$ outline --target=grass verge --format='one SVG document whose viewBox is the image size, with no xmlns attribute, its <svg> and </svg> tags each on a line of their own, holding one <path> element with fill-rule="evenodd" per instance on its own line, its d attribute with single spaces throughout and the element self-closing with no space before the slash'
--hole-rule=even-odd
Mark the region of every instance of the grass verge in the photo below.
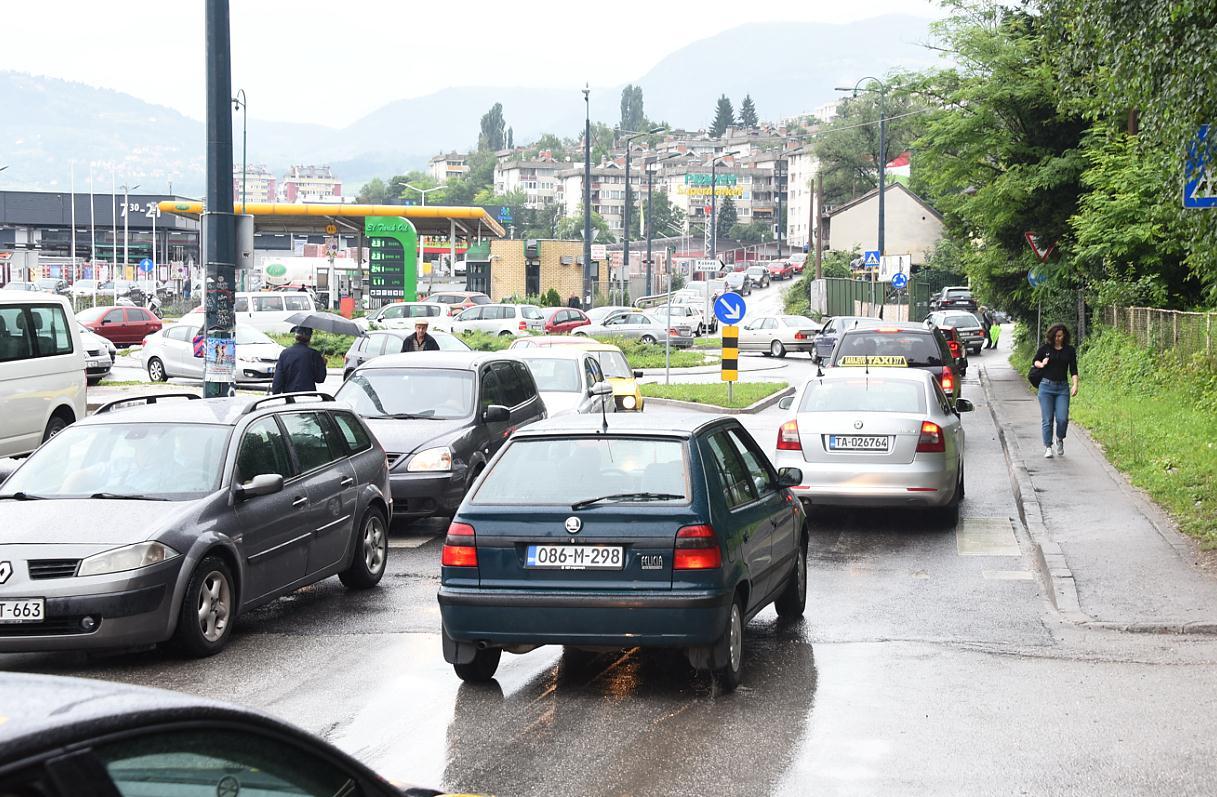
<svg viewBox="0 0 1217 797">
<path fill-rule="evenodd" d="M 1181 530 L 1199 541 L 1204 549 L 1217 549 L 1217 367 L 1206 358 L 1182 359 L 1168 352 L 1152 352 L 1138 346 L 1131 338 L 1109 329 L 1101 329 L 1090 337 L 1079 353 L 1080 391 L 1071 403 L 1070 418 L 1082 424 L 1102 447 L 1109 461 L 1174 517 Z M 1010 360 L 1025 375 L 1034 352 L 1029 341 L 1017 347 Z"/>
<path fill-rule="evenodd" d="M 737 408 L 744 408 L 766 397 L 783 390 L 789 386 L 784 382 L 743 382 L 734 384 L 732 400 L 728 401 L 726 382 L 700 384 L 642 384 L 641 389 L 644 396 L 676 400 L 722 407 Z"/>
</svg>

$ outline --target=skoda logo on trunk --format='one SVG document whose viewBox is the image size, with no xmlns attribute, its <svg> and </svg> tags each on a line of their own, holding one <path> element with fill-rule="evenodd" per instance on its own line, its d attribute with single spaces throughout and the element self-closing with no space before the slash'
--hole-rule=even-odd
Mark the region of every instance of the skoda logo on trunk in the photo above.
<svg viewBox="0 0 1217 797">
<path fill-rule="evenodd" d="M 857 429 L 862 429 L 864 424 L 862 420 L 856 420 L 853 424 L 854 428 Z"/>
<path fill-rule="evenodd" d="M 576 534 L 581 530 L 582 524 L 581 519 L 575 516 L 571 516 L 566 519 L 564 525 L 566 531 L 570 534 Z"/>
<path fill-rule="evenodd" d="M 10 561 L 0 561 L 0 584 L 6 583 L 13 571 L 13 568 Z"/>
</svg>

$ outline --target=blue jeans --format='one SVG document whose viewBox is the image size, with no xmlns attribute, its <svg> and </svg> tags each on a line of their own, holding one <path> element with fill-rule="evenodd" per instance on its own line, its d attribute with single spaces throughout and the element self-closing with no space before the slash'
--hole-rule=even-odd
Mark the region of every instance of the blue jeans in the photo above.
<svg viewBox="0 0 1217 797">
<path fill-rule="evenodd" d="M 1067 432 L 1070 397 L 1070 383 L 1042 379 L 1038 389 L 1038 396 L 1041 412 L 1041 429 L 1043 442 L 1046 448 L 1053 444 L 1053 421 L 1055 417 L 1057 439 L 1064 440 Z"/>
</svg>

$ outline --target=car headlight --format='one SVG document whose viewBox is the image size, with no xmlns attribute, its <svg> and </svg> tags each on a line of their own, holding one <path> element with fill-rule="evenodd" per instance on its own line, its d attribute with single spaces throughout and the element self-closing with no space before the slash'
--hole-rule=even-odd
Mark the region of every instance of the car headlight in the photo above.
<svg viewBox="0 0 1217 797">
<path fill-rule="evenodd" d="M 413 456 L 407 467 L 407 471 L 412 472 L 439 471 L 449 471 L 452 467 L 452 452 L 447 446 L 441 446 L 424 450 Z"/>
<path fill-rule="evenodd" d="M 622 405 L 625 409 L 631 410 L 635 408 L 637 404 L 636 398 L 631 395 L 623 396 Z"/>
<path fill-rule="evenodd" d="M 87 576 L 107 574 L 138 569 L 173 559 L 180 555 L 177 551 L 161 543 L 153 541 L 146 541 L 111 550 L 83 559 L 78 568 L 77 576 Z"/>
</svg>

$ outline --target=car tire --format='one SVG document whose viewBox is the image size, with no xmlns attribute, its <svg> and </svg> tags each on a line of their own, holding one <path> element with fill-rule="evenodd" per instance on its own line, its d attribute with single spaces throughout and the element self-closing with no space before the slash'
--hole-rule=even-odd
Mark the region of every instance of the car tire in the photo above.
<svg viewBox="0 0 1217 797">
<path fill-rule="evenodd" d="M 511 336 L 512 332 L 506 330 L 502 330 L 504 331 L 498 332 L 499 336 Z"/>
<path fill-rule="evenodd" d="M 640 343 L 647 345 L 653 345 L 658 341 L 653 336 L 647 335 L 643 335 L 640 339 Z"/>
<path fill-rule="evenodd" d="M 49 420 L 44 430 L 42 442 L 45 443 L 68 427 L 69 422 L 60 415 L 54 415 Z"/>
<path fill-rule="evenodd" d="M 87 386 L 95 386 L 99 384 L 104 378 L 104 376 L 92 376 L 87 378 Z"/>
<path fill-rule="evenodd" d="M 772 356 L 782 358 L 786 357 L 786 351 L 784 345 L 778 340 L 772 340 L 770 346 L 770 352 Z"/>
<path fill-rule="evenodd" d="M 786 618 L 796 618 L 803 615 L 806 603 L 807 575 L 807 564 L 806 553 L 807 549 L 806 536 L 802 535 L 797 549 L 795 570 L 786 586 L 776 600 L 774 606 L 779 617 Z"/>
<path fill-rule="evenodd" d="M 979 347 L 969 348 L 970 353 L 973 355 L 981 355 L 981 348 Z"/>
<path fill-rule="evenodd" d="M 484 683 L 490 681 L 497 670 L 502 654 L 501 648 L 488 648 L 477 650 L 472 661 L 465 664 L 453 664 L 454 671 L 461 680 L 473 683 Z"/>
<path fill-rule="evenodd" d="M 230 568 L 223 559 L 215 555 L 206 557 L 195 569 L 188 582 L 179 612 L 178 620 L 172 641 L 175 647 L 188 656 L 199 658 L 214 655 L 224 648 L 230 639 L 235 618 L 236 591 Z"/>
<path fill-rule="evenodd" d="M 727 646 L 727 663 L 714 671 L 714 676 L 723 692 L 732 692 L 737 688 L 741 680 L 743 653 L 744 620 L 741 596 L 737 595 L 731 606 L 728 622 L 723 637 L 717 644 Z"/>
<path fill-rule="evenodd" d="M 344 382 L 348 381 L 354 373 L 354 369 L 349 369 L 343 373 L 343 379 Z"/>
<path fill-rule="evenodd" d="M 147 367 L 148 376 L 152 382 L 166 382 L 168 378 L 163 363 L 159 358 L 154 357 L 149 360 Z"/>
<path fill-rule="evenodd" d="M 387 523 L 381 512 L 374 508 L 369 508 L 365 513 L 358 528 L 352 561 L 349 566 L 338 574 L 341 583 L 349 589 L 356 590 L 368 589 L 377 585 L 383 576 L 387 567 L 388 545 L 388 532 Z"/>
</svg>

